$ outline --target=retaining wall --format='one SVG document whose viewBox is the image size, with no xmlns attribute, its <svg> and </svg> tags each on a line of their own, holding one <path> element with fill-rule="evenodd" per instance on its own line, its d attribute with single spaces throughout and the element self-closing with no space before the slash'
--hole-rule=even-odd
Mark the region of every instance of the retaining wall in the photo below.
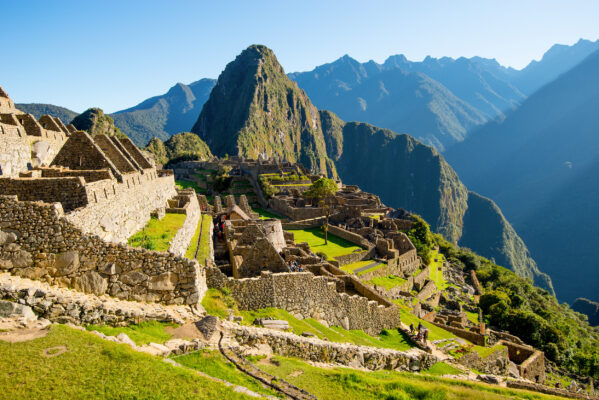
<svg viewBox="0 0 599 400">
<path fill-rule="evenodd" d="M 335 283 L 323 276 L 315 276 L 309 272 L 297 273 L 263 273 L 259 278 L 248 278 L 240 279 L 228 278 L 216 268 L 207 268 L 207 286 L 221 289 L 226 287 L 230 290 L 242 310 L 253 310 L 271 307 L 284 309 L 301 318 L 312 318 L 325 321 L 330 325 L 344 326 L 349 329 L 360 329 L 371 334 L 378 334 L 383 329 L 397 328 L 400 324 L 400 313 L 396 306 L 385 307 L 377 302 L 361 296 L 337 292 Z"/>
<path fill-rule="evenodd" d="M 186 217 L 183 225 L 177 232 L 175 236 L 172 240 L 168 251 L 179 256 L 184 256 L 196 231 L 198 228 L 199 221 L 201 217 L 201 210 L 195 192 L 191 192 L 189 198 L 189 202 L 186 208 Z"/>
<path fill-rule="evenodd" d="M 467 340 L 477 345 L 481 346 L 485 346 L 486 339 L 485 335 L 482 335 L 479 333 L 447 325 L 441 324 L 434 322 L 430 322 L 437 326 L 456 335 L 457 336 Z"/>
<path fill-rule="evenodd" d="M 97 236 L 85 234 L 65 217 L 60 203 L 50 203 L 18 201 L 16 196 L 0 196 L 0 228 L 16 235 L 14 243 L 4 244 L 0 249 L 0 268 L 16 275 L 34 279 L 43 279 L 52 284 L 57 284 L 100 295 L 106 293 L 121 299 L 179 304 L 195 304 L 200 301 L 206 290 L 204 269 L 194 260 L 179 257 L 167 252 L 158 252 L 128 247 L 122 244 L 107 243 Z"/>
</svg>

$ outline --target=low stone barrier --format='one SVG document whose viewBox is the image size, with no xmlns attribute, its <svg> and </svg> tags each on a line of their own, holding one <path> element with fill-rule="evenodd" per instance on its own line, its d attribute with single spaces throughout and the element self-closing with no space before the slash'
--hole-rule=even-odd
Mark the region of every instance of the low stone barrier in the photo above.
<svg viewBox="0 0 599 400">
<path fill-rule="evenodd" d="M 189 202 L 186 208 L 186 217 L 183 225 L 177 232 L 175 236 L 172 240 L 169 249 L 170 252 L 178 256 L 184 256 L 188 248 L 198 226 L 199 221 L 201 217 L 201 212 L 198 200 L 195 194 L 189 196 Z"/>
<path fill-rule="evenodd" d="M 166 306 L 155 303 L 145 303 L 120 300 L 104 296 L 100 297 L 49 285 L 44 282 L 30 280 L 4 273 L 0 273 L 0 299 L 17 302 L 31 307 L 38 316 L 57 323 L 90 324 L 107 324 L 115 326 L 125 326 L 151 320 L 180 323 L 186 320 L 198 318 L 191 308 L 186 306 Z"/>
<path fill-rule="evenodd" d="M 314 338 L 306 338 L 289 333 L 236 325 L 225 322 L 229 335 L 242 346 L 255 347 L 266 345 L 270 347 L 275 354 L 288 357 L 294 357 L 314 362 L 339 364 L 355 368 L 365 368 L 373 371 L 386 369 L 387 370 L 416 371 L 427 369 L 439 361 L 437 357 L 419 350 L 411 350 L 407 352 L 341 343 L 334 343 Z"/>
<path fill-rule="evenodd" d="M 485 340 L 485 335 L 482 335 L 479 333 L 447 325 L 441 324 L 434 322 L 430 322 L 437 326 L 456 335 L 457 336 L 467 340 L 477 345 L 481 346 L 485 346 L 486 338 Z"/>
<path fill-rule="evenodd" d="M 579 399 L 599 400 L 599 397 L 595 396 L 591 396 L 587 394 L 581 393 L 572 392 L 564 389 L 553 388 L 546 386 L 529 382 L 521 381 L 507 380 L 507 387 L 511 388 L 529 390 L 557 396 Z"/>
</svg>

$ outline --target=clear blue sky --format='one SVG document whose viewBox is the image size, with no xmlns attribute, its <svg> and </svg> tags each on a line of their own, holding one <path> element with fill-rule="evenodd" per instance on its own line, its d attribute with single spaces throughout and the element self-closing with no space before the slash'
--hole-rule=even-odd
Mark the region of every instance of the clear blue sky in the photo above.
<svg viewBox="0 0 599 400">
<path fill-rule="evenodd" d="M 16 102 L 37 102 L 61 105 L 79 112 L 96 105 L 110 112 L 130 107 L 149 97 L 164 93 L 176 82 L 190 83 L 204 77 L 216 78 L 228 62 L 250 44 L 259 43 L 271 47 L 287 72 L 308 70 L 347 54 L 361 61 L 373 60 L 381 62 L 390 55 L 403 53 L 411 60 L 420 60 L 426 56 L 479 56 L 497 59 L 501 64 L 521 68 L 533 59 L 538 59 L 554 43 L 572 44 L 580 38 L 599 39 L 599 1 L 530 0 L 426 1 L 333 0 L 269 1 L 85 0 L 70 1 L 54 0 L 3 0 L 0 6 L 2 23 L 2 59 L 0 63 L 0 84 Z"/>
</svg>

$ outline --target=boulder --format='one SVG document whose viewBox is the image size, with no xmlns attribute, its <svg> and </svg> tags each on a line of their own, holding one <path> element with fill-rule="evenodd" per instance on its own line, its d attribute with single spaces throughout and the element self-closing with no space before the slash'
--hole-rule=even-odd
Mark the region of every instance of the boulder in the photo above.
<svg viewBox="0 0 599 400">
<path fill-rule="evenodd" d="M 0 317 L 20 317 L 30 321 L 36 320 L 37 316 L 32 311 L 31 307 L 16 303 L 13 302 L 0 300 Z"/>
<path fill-rule="evenodd" d="M 63 253 L 61 253 L 56 256 L 55 267 L 57 270 L 57 276 L 62 276 L 69 275 L 75 272 L 79 269 L 80 263 L 79 256 L 78 252 L 74 251 L 70 251 Z"/>
<path fill-rule="evenodd" d="M 201 320 L 195 323 L 197 329 L 201 332 L 205 339 L 205 340 L 210 341 L 217 330 L 218 323 L 218 319 L 216 316 L 208 315 Z"/>
<path fill-rule="evenodd" d="M 97 295 L 101 295 L 105 293 L 108 287 L 107 279 L 105 279 L 95 271 L 89 271 L 81 276 L 73 279 L 73 285 L 75 289 L 87 293 L 92 293 Z"/>
<path fill-rule="evenodd" d="M 122 274 L 120 277 L 121 282 L 132 286 L 136 286 L 143 282 L 148 280 L 149 276 L 145 274 L 140 271 L 132 271 L 125 274 Z"/>
<path fill-rule="evenodd" d="M 120 333 L 120 334 L 116 336 L 116 338 L 119 343 L 128 344 L 130 347 L 135 348 L 136 346 L 135 342 L 131 339 L 130 340 L 129 336 L 124 333 Z"/>
<path fill-rule="evenodd" d="M 17 238 L 15 234 L 13 233 L 5 232 L 0 230 L 0 246 L 7 244 L 9 244 L 15 242 Z"/>
</svg>

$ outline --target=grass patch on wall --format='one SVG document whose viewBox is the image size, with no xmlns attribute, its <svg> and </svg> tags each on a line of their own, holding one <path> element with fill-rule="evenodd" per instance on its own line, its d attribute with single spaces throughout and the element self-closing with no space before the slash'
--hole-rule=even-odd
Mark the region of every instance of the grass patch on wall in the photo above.
<svg viewBox="0 0 599 400">
<path fill-rule="evenodd" d="M 366 260 L 364 261 L 360 261 L 342 266 L 341 265 L 340 269 L 350 274 L 354 273 L 355 270 L 366 266 L 373 263 L 375 261 L 370 260 Z"/>
<path fill-rule="evenodd" d="M 431 251 L 431 261 L 429 265 L 429 277 L 435 284 L 439 290 L 443 290 L 447 288 L 447 283 L 443 276 L 443 265 L 445 260 L 444 256 L 437 251 Z"/>
<path fill-rule="evenodd" d="M 128 242 L 129 246 L 145 248 L 149 250 L 166 251 L 169 249 L 170 243 L 178 231 L 184 223 L 186 216 L 185 214 L 168 213 L 160 220 L 159 220 L 153 216 L 143 229 L 129 238 Z"/>
<path fill-rule="evenodd" d="M 344 255 L 363 250 L 362 248 L 348 241 L 330 233 L 328 235 L 328 244 L 325 245 L 324 236 L 324 232 L 319 228 L 309 228 L 311 229 L 297 230 L 289 230 L 294 233 L 295 241 L 297 243 L 307 242 L 314 253 L 322 252 L 330 258 L 334 258 L 338 256 Z"/>
<path fill-rule="evenodd" d="M 198 248 L 198 242 L 201 234 L 201 240 L 199 243 L 199 248 L 197 256 L 197 260 L 202 264 L 205 264 L 205 259 L 209 257 L 210 253 L 210 227 L 212 223 L 212 217 L 207 214 L 203 214 L 200 219 L 194 235 L 186 252 L 185 257 L 193 259 Z"/>
<path fill-rule="evenodd" d="M 170 365 L 155 357 L 134 351 L 127 345 L 110 342 L 99 338 L 94 335 L 60 325 L 54 325 L 46 337 L 19 343 L 0 342 L 0 383 L 2 390 L 1 398 L 34 400 L 41 399 L 68 400 L 79 399 L 245 399 L 251 398 L 219 383 L 209 380 L 190 371 Z M 66 352 L 52 357 L 43 356 L 44 350 L 58 346 L 66 346 Z"/>
</svg>

